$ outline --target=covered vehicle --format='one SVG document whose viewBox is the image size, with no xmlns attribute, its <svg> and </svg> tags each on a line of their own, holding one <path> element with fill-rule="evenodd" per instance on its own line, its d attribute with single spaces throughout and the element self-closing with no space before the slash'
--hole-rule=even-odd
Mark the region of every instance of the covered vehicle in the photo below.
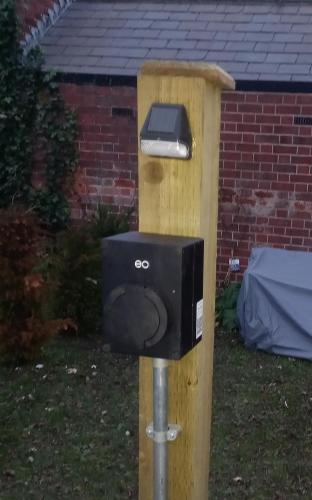
<svg viewBox="0 0 312 500">
<path fill-rule="evenodd" d="M 237 314 L 241 334 L 247 347 L 287 356 L 312 360 L 312 253 L 268 248 L 255 248 L 252 252 L 239 295 L 237 307 Z"/>
</svg>

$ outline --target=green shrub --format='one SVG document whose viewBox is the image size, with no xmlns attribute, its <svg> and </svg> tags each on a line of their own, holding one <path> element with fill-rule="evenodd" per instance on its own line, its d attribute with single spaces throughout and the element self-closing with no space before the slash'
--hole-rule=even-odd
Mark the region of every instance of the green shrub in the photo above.
<svg viewBox="0 0 312 500">
<path fill-rule="evenodd" d="M 227 331 L 232 331 L 237 328 L 236 310 L 238 295 L 241 287 L 241 283 L 232 282 L 228 284 L 225 288 L 221 289 L 217 295 L 216 302 L 216 325 Z"/>
<path fill-rule="evenodd" d="M 0 353 L 2 357 L 12 360 L 27 360 L 35 358 L 39 353 L 43 344 L 51 337 L 55 335 L 61 330 L 66 329 L 68 322 L 52 319 L 47 306 L 49 302 L 49 289 L 43 275 L 35 269 L 44 257 L 44 246 L 45 236 L 35 216 L 20 209 L 3 210 L 3 208 L 0 212 Z"/>
<path fill-rule="evenodd" d="M 33 210 L 48 224 L 56 229 L 65 227 L 69 216 L 69 209 L 65 194 L 66 188 L 77 163 L 77 156 L 75 142 L 77 131 L 75 116 L 64 103 L 53 75 L 42 71 L 43 60 L 39 49 L 32 50 L 27 54 L 23 54 L 13 0 L 1 0 L 0 5 L 0 162 L 0 208 L 6 208 L 17 202 Z"/>
<path fill-rule="evenodd" d="M 55 295 L 54 306 L 55 315 L 59 317 L 70 317 L 78 327 L 78 334 L 85 335 L 94 334 L 100 332 L 101 318 L 101 285 L 102 281 L 101 268 L 101 238 L 115 234 L 128 231 L 129 227 L 131 210 L 119 215 L 112 214 L 107 207 L 100 206 L 90 221 L 84 223 L 78 228 L 70 228 L 58 236 L 54 252 L 50 260 L 48 272 L 50 277 L 50 281 L 54 282 Z"/>
</svg>

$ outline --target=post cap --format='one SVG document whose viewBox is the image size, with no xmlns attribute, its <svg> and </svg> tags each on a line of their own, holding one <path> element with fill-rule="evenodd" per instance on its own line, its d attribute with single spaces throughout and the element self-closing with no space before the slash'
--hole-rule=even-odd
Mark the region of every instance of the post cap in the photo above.
<svg viewBox="0 0 312 500">
<path fill-rule="evenodd" d="M 233 90 L 235 89 L 235 81 L 228 73 L 218 66 L 214 64 L 191 62 L 167 61 L 147 61 L 142 66 L 139 73 L 139 76 L 144 75 L 173 76 L 172 77 L 180 76 L 185 77 L 197 77 L 205 79 L 206 81 L 216 85 L 222 89 Z"/>
</svg>

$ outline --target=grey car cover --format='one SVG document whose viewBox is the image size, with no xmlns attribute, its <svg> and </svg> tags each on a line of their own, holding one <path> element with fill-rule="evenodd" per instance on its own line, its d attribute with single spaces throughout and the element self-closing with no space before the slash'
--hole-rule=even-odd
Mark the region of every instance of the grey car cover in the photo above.
<svg viewBox="0 0 312 500">
<path fill-rule="evenodd" d="M 241 334 L 247 347 L 260 349 L 265 351 L 292 357 L 297 357 L 312 360 L 312 253 L 266 248 L 257 248 L 252 251 L 248 267 L 245 272 L 237 306 L 237 314 Z"/>
</svg>

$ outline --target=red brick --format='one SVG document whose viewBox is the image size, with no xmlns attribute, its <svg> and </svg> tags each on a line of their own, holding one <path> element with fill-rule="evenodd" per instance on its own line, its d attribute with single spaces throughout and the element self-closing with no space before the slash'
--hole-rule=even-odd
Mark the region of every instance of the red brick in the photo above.
<svg viewBox="0 0 312 500">
<path fill-rule="evenodd" d="M 291 135 L 281 135 L 279 139 L 280 144 L 292 144 L 293 140 L 293 136 Z"/>
<path fill-rule="evenodd" d="M 305 137 L 310 136 L 312 135 L 312 127 L 310 126 L 303 126 L 299 128 L 299 133 L 300 135 Z"/>
<path fill-rule="evenodd" d="M 226 122 L 242 122 L 243 120 L 243 115 L 240 113 L 231 113 L 225 112 L 221 114 L 222 120 Z"/>
<path fill-rule="evenodd" d="M 223 121 L 222 123 L 224 131 L 236 131 L 237 125 L 236 123 L 226 122 Z"/>
<path fill-rule="evenodd" d="M 271 134 L 256 134 L 255 138 L 255 142 L 257 143 L 261 143 L 278 144 L 279 142 L 279 137 Z"/>
<path fill-rule="evenodd" d="M 241 142 L 242 140 L 242 134 L 240 133 L 233 133 L 223 132 L 221 135 L 221 140 L 226 142 Z"/>
<path fill-rule="evenodd" d="M 281 164 L 287 165 L 291 163 L 291 156 L 286 154 L 285 155 L 283 154 L 279 154 L 278 157 L 278 163 Z"/>
<path fill-rule="evenodd" d="M 256 153 L 260 151 L 260 147 L 259 144 L 255 144 L 245 143 L 241 142 L 243 143 L 237 143 L 236 146 L 236 151 L 252 152 Z"/>
<path fill-rule="evenodd" d="M 299 104 L 297 99 L 297 95 L 293 94 L 284 94 L 283 97 L 283 104 Z"/>
<path fill-rule="evenodd" d="M 260 144 L 260 149 L 261 153 L 273 153 L 273 147 L 275 146 L 268 144 Z"/>
<path fill-rule="evenodd" d="M 298 156 L 299 155 L 311 155 L 311 148 L 302 146 L 299 146 L 297 149 Z"/>
<path fill-rule="evenodd" d="M 245 123 L 255 123 L 256 121 L 256 116 L 258 116 L 259 115 L 251 114 L 242 114 L 242 118 L 241 122 L 242 121 Z"/>
<path fill-rule="evenodd" d="M 295 165 L 287 164 L 276 164 L 273 166 L 274 172 L 283 173 L 287 173 L 289 174 L 296 173 L 297 170 Z"/>
<path fill-rule="evenodd" d="M 295 164 L 310 165 L 311 165 L 312 161 L 312 160 L 311 156 L 302 156 L 294 155 L 292 156 L 292 160 Z"/>
<path fill-rule="evenodd" d="M 256 93 L 248 92 L 250 93 L 245 93 L 245 101 L 248 102 L 258 102 L 258 94 Z"/>
<path fill-rule="evenodd" d="M 296 154 L 298 149 L 297 146 L 290 145 L 286 144 L 275 144 L 277 145 L 273 145 L 273 151 L 274 153 L 289 154 Z"/>
<path fill-rule="evenodd" d="M 292 227 L 286 229 L 286 235 L 288 235 L 294 237 L 301 237 L 301 238 L 310 236 L 309 235 L 309 230 L 307 229 L 297 229 Z M 295 243 L 298 244 L 298 241 Z M 301 241 L 302 243 L 302 240 Z"/>
<path fill-rule="evenodd" d="M 312 103 L 312 99 L 311 94 L 307 95 L 303 94 L 297 94 L 296 97 L 296 103 L 300 105 L 304 105 L 305 104 L 310 105 Z"/>
<path fill-rule="evenodd" d="M 243 103 L 242 104 L 238 104 L 238 112 L 245 113 L 252 113 L 254 114 L 258 113 L 262 113 L 263 109 L 263 108 L 261 104 Z"/>
<path fill-rule="evenodd" d="M 270 133 L 273 134 L 274 129 L 273 125 L 269 124 L 262 124 L 261 127 L 261 132 L 262 134 L 266 134 Z"/>
<path fill-rule="evenodd" d="M 294 191 L 294 185 L 292 185 L 288 183 L 282 182 L 272 182 L 272 189 L 278 191 Z"/>
<path fill-rule="evenodd" d="M 301 228 L 305 227 L 305 221 L 303 220 L 295 219 L 297 218 L 292 218 L 291 221 L 291 226 L 295 228 Z M 292 216 L 294 217 L 294 215 Z"/>
<path fill-rule="evenodd" d="M 278 235 L 268 235 L 268 243 L 270 243 L 280 245 L 290 244 L 291 240 L 292 239 L 288 236 Z"/>
<path fill-rule="evenodd" d="M 296 172 L 299 174 L 308 174 L 310 173 L 311 175 L 311 167 L 303 165 L 297 165 L 296 168 Z"/>
<path fill-rule="evenodd" d="M 262 93 L 264 94 L 259 94 L 258 98 L 258 102 L 265 103 L 274 103 L 279 104 L 283 102 L 283 96 L 279 94 L 275 93 L 273 94 L 269 93 Z"/>
<path fill-rule="evenodd" d="M 284 114 L 288 115 L 293 114 L 300 114 L 300 106 L 296 105 L 277 105 L 276 108 L 276 112 L 279 114 Z"/>
<path fill-rule="evenodd" d="M 246 98 L 246 94 L 243 92 L 223 92 L 222 95 L 222 100 L 226 102 L 244 102 Z"/>
<path fill-rule="evenodd" d="M 310 105 L 303 105 L 301 109 L 301 114 L 304 115 L 312 115 L 312 106 L 310 102 Z"/>
<path fill-rule="evenodd" d="M 280 119 L 280 123 L 283 125 L 292 125 L 293 123 L 293 115 L 289 115 L 284 116 L 281 116 Z"/>
<path fill-rule="evenodd" d="M 268 154 L 261 153 L 253 155 L 256 162 L 275 163 L 277 160 L 277 155 L 273 154 Z"/>
<path fill-rule="evenodd" d="M 275 134 L 292 135 L 298 135 L 298 127 L 286 125 L 275 125 L 274 128 L 274 132 Z"/>
</svg>

